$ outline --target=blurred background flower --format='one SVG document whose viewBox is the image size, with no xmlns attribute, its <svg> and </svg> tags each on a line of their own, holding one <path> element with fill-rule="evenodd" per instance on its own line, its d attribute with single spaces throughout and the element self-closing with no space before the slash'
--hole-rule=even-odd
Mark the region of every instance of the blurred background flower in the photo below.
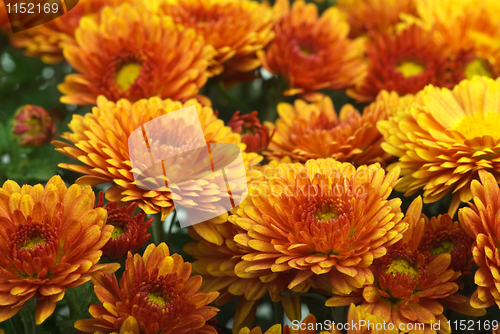
<svg viewBox="0 0 500 334">
<path fill-rule="evenodd" d="M 56 137 L 56 127 L 49 115 L 42 107 L 30 105 L 26 105 L 18 109 L 15 114 L 12 132 L 19 141 L 22 146 L 28 146 L 37 147 L 49 142 Z"/>
</svg>

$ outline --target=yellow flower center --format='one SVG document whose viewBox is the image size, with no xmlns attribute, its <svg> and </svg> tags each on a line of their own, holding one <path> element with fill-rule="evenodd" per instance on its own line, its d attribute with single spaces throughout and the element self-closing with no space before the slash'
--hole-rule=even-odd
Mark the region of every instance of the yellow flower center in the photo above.
<svg viewBox="0 0 500 334">
<path fill-rule="evenodd" d="M 491 78 L 493 77 L 491 72 L 486 68 L 482 59 L 481 58 L 477 58 L 472 61 L 466 65 L 465 70 L 465 78 L 470 79 L 476 75 L 481 76 L 485 76 Z"/>
<path fill-rule="evenodd" d="M 302 45 L 300 45 L 300 50 L 303 55 L 309 55 L 313 52 L 310 49 Z"/>
<path fill-rule="evenodd" d="M 124 235 L 124 230 L 122 228 L 115 226 L 113 230 L 111 235 L 111 239 L 114 239 L 112 240 L 119 238 L 123 233 Z"/>
<path fill-rule="evenodd" d="M 35 135 L 40 133 L 42 128 L 41 121 L 40 119 L 31 119 L 25 123 L 30 126 L 30 130 L 27 131 L 28 134 L 33 134 Z"/>
<path fill-rule="evenodd" d="M 241 131 L 240 134 L 254 134 L 254 130 L 253 132 L 252 128 L 243 126 Z"/>
<path fill-rule="evenodd" d="M 154 303 L 161 307 L 165 307 L 166 305 L 166 300 L 160 296 L 154 293 L 149 293 L 147 296 L 150 302 Z"/>
<path fill-rule="evenodd" d="M 418 273 L 409 262 L 404 259 L 399 258 L 393 259 L 391 263 L 386 270 L 387 273 L 392 273 L 394 277 L 398 273 L 406 274 L 410 274 L 413 279 L 415 279 L 418 275 Z"/>
<path fill-rule="evenodd" d="M 116 75 L 116 82 L 118 86 L 124 90 L 128 90 L 130 87 L 136 80 L 139 77 L 141 69 L 141 65 L 136 63 L 130 63 L 125 65 L 120 69 Z"/>
<path fill-rule="evenodd" d="M 397 71 L 403 74 L 404 77 L 407 78 L 421 74 L 425 70 L 425 66 L 421 64 L 411 61 L 404 61 L 397 65 L 396 68 Z"/>
<path fill-rule="evenodd" d="M 36 247 L 38 244 L 45 245 L 45 241 L 42 237 L 38 236 L 35 237 L 27 241 L 21 248 L 22 250 L 26 249 L 30 250 Z"/>
<path fill-rule="evenodd" d="M 486 113 L 486 115 L 481 112 L 470 116 L 465 116 L 453 129 L 458 132 L 468 139 L 471 139 L 484 136 L 489 135 L 496 140 L 500 139 L 500 113 Z"/>
<path fill-rule="evenodd" d="M 338 215 L 333 212 L 319 213 L 319 212 L 315 214 L 315 218 L 319 221 L 321 220 L 325 222 L 329 221 L 331 219 L 337 219 L 338 217 Z"/>
<path fill-rule="evenodd" d="M 450 253 L 453 251 L 454 247 L 455 246 L 453 242 L 448 240 L 445 240 L 438 246 L 431 249 L 431 252 L 432 254 L 437 256 L 444 253 Z"/>
</svg>

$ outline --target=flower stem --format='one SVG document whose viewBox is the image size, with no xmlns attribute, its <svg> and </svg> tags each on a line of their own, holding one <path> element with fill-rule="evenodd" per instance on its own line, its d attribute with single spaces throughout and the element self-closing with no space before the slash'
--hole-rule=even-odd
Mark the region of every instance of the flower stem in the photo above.
<svg viewBox="0 0 500 334">
<path fill-rule="evenodd" d="M 278 324 L 282 324 L 284 320 L 284 311 L 283 306 L 281 302 L 273 302 L 273 309 L 274 323 Z"/>
<path fill-rule="evenodd" d="M 169 228 L 167 233 L 165 242 L 168 244 L 170 243 L 173 227 L 176 222 L 177 216 L 177 212 L 174 210 L 172 213 L 172 217 L 169 224 Z"/>
<path fill-rule="evenodd" d="M 37 327 L 35 321 L 36 298 L 30 298 L 32 299 L 28 300 L 19 313 L 20 313 L 21 318 L 24 328 L 24 333 L 27 334 L 36 334 L 37 332 Z"/>
<path fill-rule="evenodd" d="M 153 216 L 153 221 L 152 226 L 153 224 L 153 240 L 156 245 L 159 245 L 165 238 L 164 239 L 163 221 L 161 221 L 161 214 L 159 213 L 154 215 Z"/>
</svg>

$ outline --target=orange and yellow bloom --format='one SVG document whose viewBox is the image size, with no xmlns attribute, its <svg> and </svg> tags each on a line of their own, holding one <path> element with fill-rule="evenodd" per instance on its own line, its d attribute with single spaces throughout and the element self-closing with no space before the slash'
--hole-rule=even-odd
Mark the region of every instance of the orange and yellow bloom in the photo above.
<svg viewBox="0 0 500 334">
<path fill-rule="evenodd" d="M 380 93 L 375 102 L 365 108 L 362 114 L 350 105 L 343 105 L 338 117 L 331 99 L 327 96 L 317 102 L 309 104 L 302 100 L 296 100 L 293 105 L 285 103 L 278 104 L 278 111 L 279 117 L 275 124 L 267 123 L 268 127 L 274 128 L 275 132 L 265 155 L 274 160 L 279 160 L 285 157 L 289 157 L 295 162 L 305 162 L 310 159 L 333 158 L 342 162 L 350 162 L 357 166 L 378 162 L 384 165 L 392 156 L 384 152 L 381 146 L 383 138 L 375 126 L 377 122 L 388 118 L 396 108 L 410 104 L 414 99 L 412 95 L 400 97 L 395 93 L 388 93 L 384 91 Z"/>
<path fill-rule="evenodd" d="M 347 94 L 361 102 L 369 102 L 374 101 L 377 95 L 381 90 L 394 91 L 401 95 L 415 94 L 429 84 L 436 85 L 440 87 L 449 87 L 454 85 L 453 76 L 448 73 L 448 59 L 450 54 L 445 45 L 437 43 L 433 40 L 433 35 L 416 25 L 412 25 L 397 35 L 386 33 L 374 37 L 373 41 L 367 42 L 366 49 L 368 60 L 368 67 L 367 74 L 362 81 L 358 82 L 355 87 L 347 90 Z"/>
<path fill-rule="evenodd" d="M 479 171 L 480 183 L 477 179 L 471 182 L 471 190 L 473 202 L 469 203 L 469 206 L 459 210 L 459 221 L 466 226 L 468 231 L 475 240 L 472 249 L 475 263 L 480 267 L 475 274 L 475 282 L 478 286 L 471 298 L 471 305 L 477 308 L 490 307 L 496 303 L 500 308 L 500 251 L 499 247 L 500 233 L 500 224 L 498 220 L 498 213 L 500 210 L 500 192 L 498 184 L 494 176 L 484 171 Z"/>
<path fill-rule="evenodd" d="M 59 88 L 64 95 L 61 99 L 62 103 L 95 105 L 97 96 L 102 95 L 113 101 L 117 101 L 121 98 L 126 98 L 132 101 L 155 96 L 184 101 L 196 95 L 200 87 L 204 85 L 208 77 L 207 68 L 216 53 L 212 46 L 206 45 L 204 39 L 193 30 L 176 25 L 171 17 L 158 15 L 148 10 L 142 5 L 137 3 L 133 6 L 127 3 L 115 8 L 107 7 L 103 9 L 98 17 L 84 17 L 75 33 L 76 42 L 64 45 L 64 57 L 79 73 L 68 75 Z"/>
<path fill-rule="evenodd" d="M 132 170 L 128 145 L 128 139 L 132 132 L 145 123 L 158 117 L 188 106 L 195 106 L 198 114 L 205 137 L 206 143 L 228 143 L 240 145 L 240 135 L 232 132 L 223 122 L 216 117 L 212 108 L 203 106 L 197 101 L 193 99 L 183 103 L 170 100 L 162 100 L 158 98 L 144 99 L 134 103 L 124 99 L 116 103 L 109 101 L 101 96 L 92 112 L 84 116 L 74 115 L 69 127 L 72 132 L 65 133 L 61 137 L 72 144 L 59 141 L 53 142 L 59 151 L 74 159 L 81 161 L 85 165 L 78 165 L 63 163 L 58 166 L 86 175 L 77 180 L 78 183 L 94 185 L 106 183 L 114 183 L 113 187 L 106 191 L 106 198 L 111 201 L 132 202 L 137 202 L 139 207 L 147 214 L 161 213 L 162 221 L 174 210 L 172 195 L 169 189 L 149 190 L 139 187 L 136 183 Z M 183 193 L 185 203 L 198 203 L 200 208 L 204 207 L 208 210 L 220 200 L 222 196 L 228 196 L 227 191 L 223 194 L 213 192 L 213 184 L 204 182 L 199 186 L 203 189 L 193 193 L 192 183 L 185 185 L 189 190 Z M 204 166 L 197 167 L 196 161 L 190 161 L 194 167 L 203 170 Z M 177 184 L 182 189 L 183 184 Z M 178 199 L 181 204 L 184 200 Z"/>
<path fill-rule="evenodd" d="M 477 310 L 470 307 L 468 298 L 456 293 L 460 286 L 454 281 L 462 275 L 459 271 L 455 271 L 451 268 L 452 256 L 452 249 L 440 249 L 440 253 L 433 258 L 429 258 L 418 251 L 425 229 L 425 216 L 421 215 L 422 201 L 419 196 L 410 206 L 403 221 L 408 224 L 408 229 L 403 233 L 403 237 L 400 241 L 389 248 L 386 255 L 376 260 L 371 268 L 375 278 L 374 283 L 357 290 L 352 295 L 334 296 L 327 301 L 326 306 L 334 306 L 349 305 L 353 300 L 362 301 L 361 307 L 367 312 L 372 314 L 386 322 L 394 324 L 397 329 L 407 329 L 410 325 L 421 324 L 422 333 L 437 333 L 433 325 L 439 321 L 441 332 L 450 333 L 450 326 L 443 312 L 445 306 L 459 313 L 471 316 L 481 316 L 486 313 L 484 309 Z"/>
<path fill-rule="evenodd" d="M 500 7 L 498 2 L 490 0 L 478 2 L 471 0 L 442 0 L 438 2 L 430 0 L 417 0 L 416 5 L 416 13 L 404 16 L 404 22 L 399 26 L 402 28 L 410 24 L 417 24 L 433 34 L 434 40 L 449 47 L 453 53 L 451 61 L 457 80 L 470 79 L 475 75 L 488 76 L 496 79 L 500 74 L 500 24 L 496 18 L 500 13 Z"/>
<path fill-rule="evenodd" d="M 328 274 L 333 288 L 348 295 L 352 290 L 373 282 L 373 276 L 369 268 L 374 260 L 385 255 L 388 246 L 394 244 L 401 238 L 406 226 L 402 219 L 399 199 L 387 200 L 398 179 L 399 172 L 397 168 L 388 174 L 377 164 L 355 168 L 352 164 L 339 162 L 332 159 L 308 160 L 305 165 L 297 164 L 282 164 L 277 167 L 268 182 L 262 182 L 249 188 L 249 195 L 228 220 L 245 231 L 234 236 L 235 242 L 242 246 L 251 248 L 252 252 L 243 256 L 241 261 L 234 268 L 235 273 L 240 277 L 272 271 L 276 273 L 289 272 L 294 278 L 287 288 L 292 289 L 314 275 Z"/>
<path fill-rule="evenodd" d="M 500 103 L 497 97 L 500 93 L 500 82 L 484 77 L 475 77 L 471 80 L 464 80 L 451 90 L 432 86 L 426 87 L 417 97 L 417 101 L 399 111 L 387 121 L 378 122 L 378 127 L 387 142 L 381 145 L 386 152 L 400 158 L 391 168 L 395 166 L 400 167 L 403 180 L 395 190 L 404 191 L 407 196 L 423 189 L 424 203 L 436 202 L 450 192 L 454 193 L 449 210 L 450 216 L 455 213 L 461 201 L 466 202 L 472 199 L 470 187 L 471 181 L 477 178 L 478 171 L 487 170 L 497 175 L 499 169 L 498 154 L 500 139 L 498 130 L 500 122 Z"/>
<path fill-rule="evenodd" d="M 116 6 L 123 1 L 115 0 L 79 0 L 78 5 L 73 8 L 62 17 L 57 18 L 42 25 L 10 35 L 11 44 L 19 48 L 25 48 L 25 55 L 41 58 L 43 62 L 50 64 L 64 61 L 62 46 L 64 44 L 75 44 L 75 32 L 78 27 L 81 18 L 87 15 L 95 15 L 99 13 L 104 6 Z"/>
<path fill-rule="evenodd" d="M 256 58 L 255 52 L 265 47 L 274 37 L 272 29 L 274 21 L 274 13 L 268 5 L 248 0 L 176 0 L 174 1 L 160 1 L 159 10 L 163 13 L 171 16 L 176 23 L 193 29 L 205 38 L 206 42 L 214 47 L 216 51 L 215 58 L 218 64 L 222 64 L 225 72 L 248 72 L 260 66 L 260 61 Z M 212 66 L 210 70 L 213 74 L 219 74 L 222 69 L 221 66 Z"/>
<path fill-rule="evenodd" d="M 415 0 L 339 0 L 336 4 L 341 12 L 347 14 L 347 20 L 350 26 L 350 37 L 353 38 L 365 35 L 369 36 L 384 33 L 391 33 L 395 31 L 397 24 L 401 21 L 400 17 L 402 13 L 409 14 L 416 14 L 416 8 Z"/>
<path fill-rule="evenodd" d="M 131 326 L 139 327 L 141 334 L 202 334 L 217 333 L 214 327 L 205 323 L 215 316 L 218 310 L 214 307 L 206 306 L 218 296 L 217 292 L 209 293 L 198 292 L 202 282 L 201 276 L 191 276 L 191 264 L 184 262 L 181 256 L 177 254 L 170 255 L 167 245 L 162 243 L 156 247 L 153 243 L 147 247 L 143 255 L 129 253 L 125 270 L 119 284 L 115 275 L 97 275 L 93 280 L 96 294 L 103 305 L 95 304 L 91 306 L 89 310 L 94 319 L 77 320 L 75 327 L 81 331 L 93 333 L 97 331 L 108 333 L 121 330 L 123 324 L 132 316 L 136 321 L 128 320 Z"/>
<path fill-rule="evenodd" d="M 285 91 L 285 95 L 301 94 L 309 99 L 318 99 L 319 95 L 315 92 L 322 89 L 344 89 L 360 81 L 365 74 L 366 69 L 363 58 L 364 49 L 362 40 L 351 40 L 347 37 L 349 32 L 349 26 L 338 9 L 333 7 L 328 9 L 319 17 L 316 5 L 308 4 L 301 0 L 294 2 L 288 13 L 281 18 L 274 28 L 276 36 L 265 51 L 259 51 L 258 55 L 264 67 L 271 73 L 284 76 L 290 88 Z"/>
<path fill-rule="evenodd" d="M 13 181 L 6 181 L 0 191 L 0 322 L 7 320 L 16 314 L 30 298 L 37 298 L 35 319 L 37 324 L 41 324 L 54 312 L 57 302 L 64 297 L 66 289 L 74 288 L 90 280 L 92 275 L 100 271 L 108 273 L 117 271 L 119 264 L 97 264 L 101 257 L 103 247 L 111 236 L 112 227 L 105 224 L 107 216 L 106 209 L 94 207 L 95 196 L 91 188 L 73 185 L 68 188 L 59 176 L 54 176 L 47 183 L 45 187 L 39 184 L 34 186 L 25 185 L 21 187 Z"/>
<path fill-rule="evenodd" d="M 450 253 L 451 257 L 451 261 L 450 268 L 456 271 L 460 271 L 463 276 L 469 274 L 473 263 L 471 248 L 474 240 L 465 231 L 463 225 L 453 221 L 449 214 L 445 214 L 429 219 L 425 217 L 426 222 L 423 237 L 418 249 L 418 251 L 426 256 L 428 262 L 443 253 Z"/>
</svg>

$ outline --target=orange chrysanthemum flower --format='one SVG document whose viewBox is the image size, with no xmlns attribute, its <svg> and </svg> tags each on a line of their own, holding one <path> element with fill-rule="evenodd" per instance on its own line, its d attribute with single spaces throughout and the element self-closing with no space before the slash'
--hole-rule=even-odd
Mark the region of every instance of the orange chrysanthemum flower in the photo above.
<svg viewBox="0 0 500 334">
<path fill-rule="evenodd" d="M 261 63 L 255 56 L 256 51 L 262 49 L 273 39 L 274 35 L 272 28 L 274 21 L 274 15 L 272 10 L 268 5 L 248 0 L 185 0 L 165 1 L 160 0 L 159 10 L 164 14 L 172 16 L 175 22 L 184 26 L 194 29 L 205 38 L 206 42 L 214 47 L 217 53 L 215 59 L 220 64 L 224 63 L 225 72 L 246 72 L 256 69 Z M 211 69 L 213 73 L 218 74 L 222 68 L 216 66 Z"/>
<path fill-rule="evenodd" d="M 263 153 L 271 159 L 280 159 L 288 155 L 294 162 L 305 162 L 310 159 L 327 158 L 333 158 L 341 162 L 345 161 L 350 162 L 357 166 L 378 162 L 383 164 L 393 156 L 385 153 L 381 146 L 383 139 L 376 127 L 377 122 L 388 118 L 396 108 L 410 104 L 414 100 L 413 96 L 400 97 L 395 93 L 388 93 L 384 91 L 379 95 L 374 103 L 366 107 L 362 115 L 352 105 L 346 105 L 341 108 L 339 118 L 335 111 L 331 99 L 327 96 L 319 102 L 308 104 L 301 100 L 296 100 L 293 106 L 284 102 L 278 105 L 278 113 L 280 117 L 275 125 L 268 123 L 268 127 L 275 127 L 275 133 L 268 147 L 268 152 Z"/>
<path fill-rule="evenodd" d="M 78 27 L 81 18 L 88 15 L 99 13 L 104 6 L 114 6 L 124 1 L 116 0 L 79 0 L 78 5 L 69 11 L 63 16 L 36 27 L 13 34 L 10 37 L 11 44 L 19 48 L 24 48 L 26 56 L 41 57 L 42 61 L 49 64 L 63 62 L 64 60 L 61 44 L 74 44 L 75 32 Z"/>
<path fill-rule="evenodd" d="M 480 170 L 479 175 L 481 183 L 476 180 L 472 181 L 471 186 L 471 190 L 473 198 L 473 203 L 469 203 L 470 208 L 462 208 L 459 212 L 459 221 L 466 226 L 469 232 L 475 239 L 472 250 L 475 262 L 479 267 L 475 274 L 475 282 L 478 286 L 471 298 L 471 305 L 476 308 L 489 307 L 496 303 L 500 308 L 500 251 L 498 244 L 500 237 L 500 224 L 497 217 L 500 210 L 500 191 L 495 177 L 491 174 Z"/>
<path fill-rule="evenodd" d="M 61 136 L 72 144 L 59 141 L 53 142 L 59 151 L 86 164 L 84 165 L 75 165 L 63 163 L 58 166 L 86 175 L 77 180 L 78 183 L 95 185 L 112 182 L 116 185 L 106 191 L 106 198 L 111 201 L 128 202 L 137 202 L 139 207 L 147 214 L 153 214 L 161 212 L 162 221 L 174 210 L 172 195 L 169 189 L 163 190 L 148 190 L 139 187 L 136 183 L 132 170 L 128 145 L 128 139 L 132 132 L 145 123 L 155 118 L 185 107 L 194 105 L 197 110 L 203 132 L 207 143 L 228 143 L 240 145 L 240 135 L 235 133 L 214 115 L 212 108 L 203 106 L 193 99 L 183 103 L 170 100 L 162 100 L 158 98 L 144 99 L 132 104 L 124 99 L 114 103 L 103 97 L 99 97 L 94 111 L 83 116 L 75 114 L 68 127 L 73 131 Z M 192 182 L 185 185 L 187 190 L 183 191 L 182 183 L 176 184 L 180 187 L 179 192 L 183 197 L 177 203 L 198 203 L 199 208 L 209 210 L 223 197 L 228 197 L 227 193 L 214 193 L 213 185 L 209 182 L 201 182 L 195 189 Z M 195 161 L 191 161 L 193 168 L 198 168 Z M 204 166 L 198 166 L 203 170 Z"/>
<path fill-rule="evenodd" d="M 411 323 L 421 323 L 425 325 L 426 333 L 436 333 L 431 327 L 432 323 L 440 322 L 442 326 L 447 326 L 446 317 L 442 314 L 443 308 L 439 300 L 455 293 L 458 289 L 458 285 L 452 282 L 461 275 L 448 268 L 451 262 L 451 256 L 447 253 L 443 253 L 426 265 L 424 255 L 394 250 L 381 260 L 375 262 L 374 272 L 377 284 L 366 287 L 363 291 L 363 297 L 366 301 L 362 304 L 366 311 L 378 316 L 385 321 L 394 323 L 397 327 Z"/>
<path fill-rule="evenodd" d="M 62 103 L 81 104 L 95 104 L 98 95 L 103 95 L 114 102 L 123 97 L 133 101 L 154 96 L 184 101 L 196 95 L 200 87 L 204 85 L 208 77 L 206 70 L 215 53 L 214 49 L 205 43 L 202 36 L 197 35 L 193 29 L 185 29 L 175 24 L 171 17 L 158 15 L 144 8 L 139 2 L 133 6 L 127 3 L 115 8 L 106 7 L 98 17 L 84 17 L 75 33 L 76 37 L 76 45 L 71 44 L 63 46 L 65 59 L 80 73 L 67 75 L 64 83 L 59 85 L 60 91 L 66 95 L 61 98 Z"/>
<path fill-rule="evenodd" d="M 125 207 L 118 208 L 118 202 L 109 202 L 104 206 L 104 195 L 101 190 L 98 197 L 98 202 L 96 207 L 103 207 L 107 210 L 108 216 L 106 224 L 113 226 L 113 231 L 109 240 L 102 249 L 103 255 L 111 259 L 126 258 L 128 252 L 134 253 L 148 241 L 151 235 L 146 233 L 151 225 L 153 218 L 145 220 L 146 215 L 142 210 L 134 215 L 137 203 L 133 203 Z"/>
<path fill-rule="evenodd" d="M 445 306 L 459 313 L 471 316 L 481 316 L 486 314 L 485 310 L 477 310 L 470 307 L 468 298 L 456 293 L 460 287 L 455 281 L 462 274 L 450 268 L 452 257 L 450 249 L 444 250 L 438 255 L 431 259 L 420 253 L 418 249 L 424 235 L 425 225 L 425 218 L 421 215 L 422 201 L 419 196 L 410 206 L 403 221 L 409 225 L 400 241 L 389 248 L 387 255 L 375 260 L 371 269 L 375 277 L 374 283 L 357 290 L 350 295 L 340 295 L 332 297 L 326 302 L 326 306 L 335 306 L 348 305 L 352 302 L 364 301 L 361 306 L 365 311 L 374 315 L 386 322 L 394 324 L 396 329 L 418 329 L 423 333 L 437 333 L 432 324 L 440 322 L 440 327 L 443 332 L 450 332 L 449 324 L 443 313 Z"/>
<path fill-rule="evenodd" d="M 269 45 L 265 53 L 260 51 L 258 55 L 263 65 L 269 72 L 284 76 L 291 88 L 285 91 L 285 95 L 303 94 L 311 98 L 317 98 L 318 94 L 313 92 L 322 89 L 343 89 L 356 83 L 362 79 L 366 70 L 363 58 L 364 49 L 362 40 L 353 41 L 347 38 L 349 31 L 349 26 L 338 9 L 334 7 L 329 8 L 319 18 L 316 4 L 306 4 L 303 0 L 294 1 L 289 13 L 281 18 L 274 28 L 276 34 L 275 38 Z"/>
<path fill-rule="evenodd" d="M 375 36 L 373 42 L 368 42 L 366 52 L 369 60 L 368 73 L 364 79 L 353 88 L 348 90 L 347 94 L 361 102 L 368 102 L 373 101 L 381 90 L 394 91 L 401 95 L 410 94 L 415 94 L 429 84 L 433 84 L 440 87 L 454 85 L 453 76 L 448 73 L 448 59 L 450 55 L 445 45 L 434 42 L 433 35 L 415 24 L 396 35 L 388 33 Z"/>
<path fill-rule="evenodd" d="M 436 42 L 448 45 L 454 52 L 451 64 L 454 68 L 454 73 L 458 80 L 469 79 L 476 74 L 495 78 L 500 76 L 500 24 L 496 18 L 500 13 L 500 7 L 497 1 L 489 0 L 478 2 L 471 0 L 442 0 L 437 3 L 431 0 L 418 0 L 416 4 L 417 13 L 413 15 L 407 15 L 403 17 L 406 22 L 400 25 L 401 29 L 410 24 L 418 24 L 428 31 L 432 31 Z"/>
<path fill-rule="evenodd" d="M 219 245 L 205 240 L 206 236 L 199 232 L 196 228 L 199 224 L 193 226 L 189 231 L 190 236 L 197 241 L 188 244 L 184 247 L 184 251 L 197 259 L 193 264 L 194 271 L 203 276 L 203 283 L 202 290 L 208 292 L 217 291 L 221 293 L 215 305 L 222 305 L 239 296 L 233 324 L 233 333 L 237 334 L 245 326 L 252 326 L 259 300 L 261 300 L 268 292 L 273 302 L 281 302 L 287 316 L 291 319 L 300 319 L 300 298 L 296 296 L 286 296 L 280 292 L 307 292 L 310 286 L 306 283 L 301 284 L 291 291 L 287 289 L 287 285 L 291 282 L 292 276 L 287 273 L 273 273 L 270 269 L 256 273 L 249 273 L 239 274 L 235 273 L 235 268 L 244 255 L 252 253 L 253 249 L 235 242 L 234 238 L 245 231 L 228 221 L 228 215 L 219 218 L 223 223 L 211 221 L 206 223 L 211 223 L 223 241 Z"/>
<path fill-rule="evenodd" d="M 381 257 L 386 254 L 386 248 L 396 242 L 402 237 L 401 232 L 405 230 L 406 224 L 401 222 L 400 199 L 387 200 L 398 179 L 399 172 L 395 169 L 386 175 L 383 169 L 377 164 L 355 168 L 352 164 L 339 162 L 332 159 L 308 160 L 305 165 L 297 164 L 281 164 L 275 169 L 273 177 L 267 182 L 263 182 L 249 188 L 249 195 L 239 206 L 235 214 L 228 219 L 246 232 L 237 234 L 234 239 L 239 245 L 251 248 L 252 252 L 243 256 L 242 261 L 237 264 L 234 270 L 237 276 L 254 275 L 271 270 L 275 273 L 288 272 L 293 269 L 297 272 L 287 288 L 292 289 L 314 275 L 328 274 L 333 288 L 346 294 L 373 281 L 373 276 L 369 268 L 374 259 Z"/>
<path fill-rule="evenodd" d="M 195 106 L 198 114 L 206 143 L 228 143 L 240 145 L 240 137 L 216 117 L 212 108 L 203 106 L 193 99 L 183 103 L 170 100 L 162 100 L 158 98 L 144 99 L 132 104 L 124 99 L 114 103 L 100 96 L 92 113 L 88 113 L 84 116 L 74 115 L 69 127 L 72 131 L 61 136 L 72 144 L 59 141 L 53 141 L 59 151 L 70 157 L 82 161 L 85 165 L 60 164 L 59 166 L 85 175 L 77 180 L 78 183 L 94 185 L 111 182 L 116 184 L 106 191 L 106 198 L 111 201 L 128 202 L 137 202 L 140 208 L 147 214 L 154 214 L 160 212 L 163 220 L 171 213 L 174 208 L 170 189 L 149 190 L 139 187 L 134 179 L 130 159 L 128 144 L 128 139 L 132 132 L 145 123 L 158 117 L 188 106 Z M 184 183 L 176 183 L 179 188 L 177 194 L 184 196 L 176 203 L 192 205 L 198 203 L 198 208 L 209 211 L 224 197 L 228 197 L 227 191 L 223 193 L 217 192 L 213 184 L 204 179 L 196 186 L 196 181 Z M 206 166 L 196 165 L 197 161 L 188 161 L 189 167 L 196 169 L 204 170 Z M 248 158 L 255 158 L 251 154 Z"/>
<path fill-rule="evenodd" d="M 391 33 L 395 31 L 396 24 L 400 23 L 400 16 L 402 13 L 411 14 L 416 14 L 416 9 L 415 0 L 364 0 L 360 1 L 356 0 L 339 0 L 336 4 L 341 11 L 347 15 L 347 20 L 350 26 L 350 37 L 353 38 L 361 36 L 382 33 Z"/>
<path fill-rule="evenodd" d="M 92 274 L 102 271 L 107 273 L 114 272 L 119 268 L 119 264 L 97 264 L 101 257 L 101 249 L 111 236 L 112 227 L 105 225 L 107 215 L 105 210 L 101 208 L 93 209 L 95 198 L 91 188 L 74 185 L 68 188 L 59 176 L 53 176 L 44 187 L 40 185 L 19 187 L 14 181 L 6 181 L 0 191 L 0 322 L 7 320 L 16 314 L 30 298 L 37 298 L 35 319 L 37 324 L 41 323 L 53 313 L 57 302 L 64 297 L 66 289 L 74 288 L 90 280 Z"/>
<path fill-rule="evenodd" d="M 498 176 L 500 166 L 498 162 L 500 142 L 499 132 L 500 124 L 500 104 L 497 97 L 500 92 L 500 82 L 484 77 L 476 77 L 471 80 L 464 80 L 452 90 L 428 86 L 411 106 L 402 109 L 387 121 L 378 122 L 378 127 L 387 142 L 381 145 L 390 154 L 399 157 L 399 161 L 390 167 L 398 166 L 402 169 L 403 180 L 395 190 L 404 191 L 407 197 L 423 188 L 424 192 L 424 203 L 436 202 L 452 190 L 454 194 L 448 213 L 453 216 L 461 201 L 466 202 L 471 199 L 470 182 L 477 177 L 478 170 L 488 170 Z"/>
<path fill-rule="evenodd" d="M 181 256 L 177 254 L 170 255 L 168 247 L 164 242 L 157 246 L 150 244 L 146 249 L 142 257 L 138 254 L 133 255 L 129 252 L 125 271 L 122 276 L 119 285 L 115 275 L 100 275 L 93 278 L 96 294 L 103 305 L 93 304 L 89 310 L 94 319 L 86 319 L 77 321 L 74 326 L 81 331 L 93 333 L 97 331 L 109 333 L 120 329 L 125 321 L 131 316 L 136 320 L 142 334 L 198 334 L 217 333 L 214 328 L 205 322 L 214 317 L 218 311 L 215 307 L 207 306 L 218 296 L 218 292 L 208 293 L 198 292 L 203 280 L 200 276 L 191 277 L 191 263 L 185 263 Z"/>
</svg>

